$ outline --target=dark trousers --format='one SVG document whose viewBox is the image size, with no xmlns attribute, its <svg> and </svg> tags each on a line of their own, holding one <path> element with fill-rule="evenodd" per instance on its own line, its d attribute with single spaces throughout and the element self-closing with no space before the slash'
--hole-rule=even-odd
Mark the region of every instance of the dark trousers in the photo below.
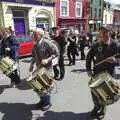
<svg viewBox="0 0 120 120">
<path fill-rule="evenodd" d="M 51 99 L 50 95 L 40 95 L 40 104 L 44 106 L 52 104 L 51 103 Z"/>
<path fill-rule="evenodd" d="M 84 46 L 85 45 L 80 45 L 81 58 L 81 60 L 84 60 L 85 59 Z"/>
<path fill-rule="evenodd" d="M 53 66 L 54 77 L 57 78 L 59 75 L 58 64 L 57 64 Z"/>
<path fill-rule="evenodd" d="M 61 78 L 63 78 L 65 74 L 64 60 L 64 59 L 63 55 L 61 55 L 58 62 L 58 65 L 54 65 L 53 68 L 55 78 L 56 77 L 58 77 L 60 73 L 60 79 Z"/>
<path fill-rule="evenodd" d="M 100 111 L 98 112 L 101 113 L 105 114 L 106 106 L 106 105 L 101 102 L 100 101 L 98 97 L 91 91 L 93 101 L 94 105 L 94 110 L 93 108 L 94 112 L 98 113 L 96 112 Z"/>
<path fill-rule="evenodd" d="M 16 69 L 14 72 L 9 75 L 10 80 L 11 78 L 11 83 L 14 82 L 15 84 L 19 84 L 20 82 L 20 75 L 19 77 L 18 73 Z"/>
<path fill-rule="evenodd" d="M 69 60 L 69 64 L 70 63 L 76 64 L 75 63 L 76 52 L 75 54 L 76 51 L 72 49 L 68 48 L 67 51 L 67 55 Z"/>
</svg>

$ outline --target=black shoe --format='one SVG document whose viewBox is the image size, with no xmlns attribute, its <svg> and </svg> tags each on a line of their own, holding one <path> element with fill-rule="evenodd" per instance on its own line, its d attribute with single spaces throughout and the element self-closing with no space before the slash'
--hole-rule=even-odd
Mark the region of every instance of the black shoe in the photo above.
<svg viewBox="0 0 120 120">
<path fill-rule="evenodd" d="M 97 111 L 93 110 L 89 113 L 90 115 L 90 117 L 96 117 L 97 115 Z"/>
<path fill-rule="evenodd" d="M 46 105 L 40 108 L 42 111 L 45 111 L 49 109 L 52 105 L 53 104 L 50 104 Z"/>
<path fill-rule="evenodd" d="M 105 114 L 102 112 L 98 113 L 97 114 L 98 117 L 96 117 L 100 120 L 104 118 Z"/>
<path fill-rule="evenodd" d="M 35 104 L 36 108 L 40 108 L 43 107 L 43 103 L 42 105 L 41 102 L 37 102 L 39 103 Z"/>
<path fill-rule="evenodd" d="M 100 120 L 104 118 L 105 114 L 103 112 L 99 112 L 98 114 L 98 111 L 92 110 L 90 113 L 90 118 L 95 119 L 96 119 Z"/>
<path fill-rule="evenodd" d="M 75 63 L 74 63 L 71 65 L 75 65 Z"/>
<path fill-rule="evenodd" d="M 61 75 L 59 79 L 62 80 L 64 77 L 64 75 Z"/>
<path fill-rule="evenodd" d="M 41 110 L 44 111 L 48 110 L 52 105 L 53 104 L 47 104 L 45 105 L 40 102 L 39 102 L 35 105 L 36 107 L 36 108 Z"/>
<path fill-rule="evenodd" d="M 71 63 L 70 61 L 68 65 L 71 66 L 72 65 L 72 61 Z"/>
</svg>

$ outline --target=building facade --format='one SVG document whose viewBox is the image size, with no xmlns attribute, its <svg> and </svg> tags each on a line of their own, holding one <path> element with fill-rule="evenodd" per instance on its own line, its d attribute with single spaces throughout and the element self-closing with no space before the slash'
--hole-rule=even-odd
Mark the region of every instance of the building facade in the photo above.
<svg viewBox="0 0 120 120">
<path fill-rule="evenodd" d="M 91 15 L 89 19 L 89 24 L 88 22 L 89 26 L 89 29 L 92 29 L 93 31 L 97 31 L 103 23 L 103 4 L 104 0 L 91 0 Z"/>
<path fill-rule="evenodd" d="M 85 30 L 86 32 L 89 31 L 89 19 L 91 15 L 91 0 L 83 0 L 83 19 L 85 23 Z"/>
<path fill-rule="evenodd" d="M 113 27 L 115 31 L 119 31 L 118 30 L 120 31 L 120 9 L 114 9 L 113 18 Z"/>
<path fill-rule="evenodd" d="M 56 0 L 55 10 L 56 22 L 56 26 L 59 26 L 61 28 L 63 27 L 72 28 L 76 30 L 80 31 L 85 29 L 85 21 L 83 19 L 83 5 L 82 5 L 84 0 Z"/>
<path fill-rule="evenodd" d="M 45 27 L 46 28 L 49 30 L 50 28 L 54 26 L 55 19 L 54 14 L 54 8 L 55 4 L 54 0 L 45 0 L 47 1 L 41 0 L 1 0 L 0 5 L 0 13 L 1 17 L 0 18 L 0 27 L 7 27 L 11 26 L 13 30 L 14 30 L 16 35 L 26 35 L 32 30 L 34 30 Z"/>
<path fill-rule="evenodd" d="M 103 19 L 103 25 L 106 27 L 112 28 L 113 24 L 113 10 L 112 5 L 108 2 L 104 2 L 104 6 Z"/>
</svg>

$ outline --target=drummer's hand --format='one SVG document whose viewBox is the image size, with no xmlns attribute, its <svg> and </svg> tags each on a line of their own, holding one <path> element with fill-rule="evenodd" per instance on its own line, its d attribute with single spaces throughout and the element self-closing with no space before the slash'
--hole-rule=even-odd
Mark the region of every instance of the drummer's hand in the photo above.
<svg viewBox="0 0 120 120">
<path fill-rule="evenodd" d="M 7 51 L 10 51 L 10 48 L 8 47 L 4 49 Z"/>
<path fill-rule="evenodd" d="M 41 64 L 45 65 L 48 64 L 48 59 L 43 59 L 41 62 Z"/>
<path fill-rule="evenodd" d="M 106 62 L 111 63 L 115 63 L 116 62 L 116 58 L 114 57 L 110 57 L 106 59 Z"/>
</svg>

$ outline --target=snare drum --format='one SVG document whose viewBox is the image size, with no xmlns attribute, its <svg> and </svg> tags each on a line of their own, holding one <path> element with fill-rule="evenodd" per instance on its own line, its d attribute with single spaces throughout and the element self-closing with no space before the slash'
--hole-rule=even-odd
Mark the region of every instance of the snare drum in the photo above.
<svg viewBox="0 0 120 120">
<path fill-rule="evenodd" d="M 99 74 L 92 78 L 91 82 L 90 82 L 89 86 L 94 94 L 96 95 L 103 104 L 108 105 L 112 104 L 117 101 L 120 97 L 120 87 L 118 83 L 114 80 L 113 80 L 112 76 L 108 73 L 107 72 L 103 72 Z"/>
<path fill-rule="evenodd" d="M 5 58 L 1 58 L 0 61 L 0 70 L 2 73 L 7 75 L 8 76 L 14 71 L 18 68 L 17 67 L 15 61 L 8 57 L 3 57 Z"/>
<path fill-rule="evenodd" d="M 49 74 L 45 68 L 40 68 L 42 69 L 37 70 L 32 73 L 32 75 L 30 75 L 27 79 L 28 84 L 37 92 L 42 93 L 49 93 L 52 88 L 53 88 L 53 84 L 55 81 L 55 79 L 49 75 Z"/>
</svg>

